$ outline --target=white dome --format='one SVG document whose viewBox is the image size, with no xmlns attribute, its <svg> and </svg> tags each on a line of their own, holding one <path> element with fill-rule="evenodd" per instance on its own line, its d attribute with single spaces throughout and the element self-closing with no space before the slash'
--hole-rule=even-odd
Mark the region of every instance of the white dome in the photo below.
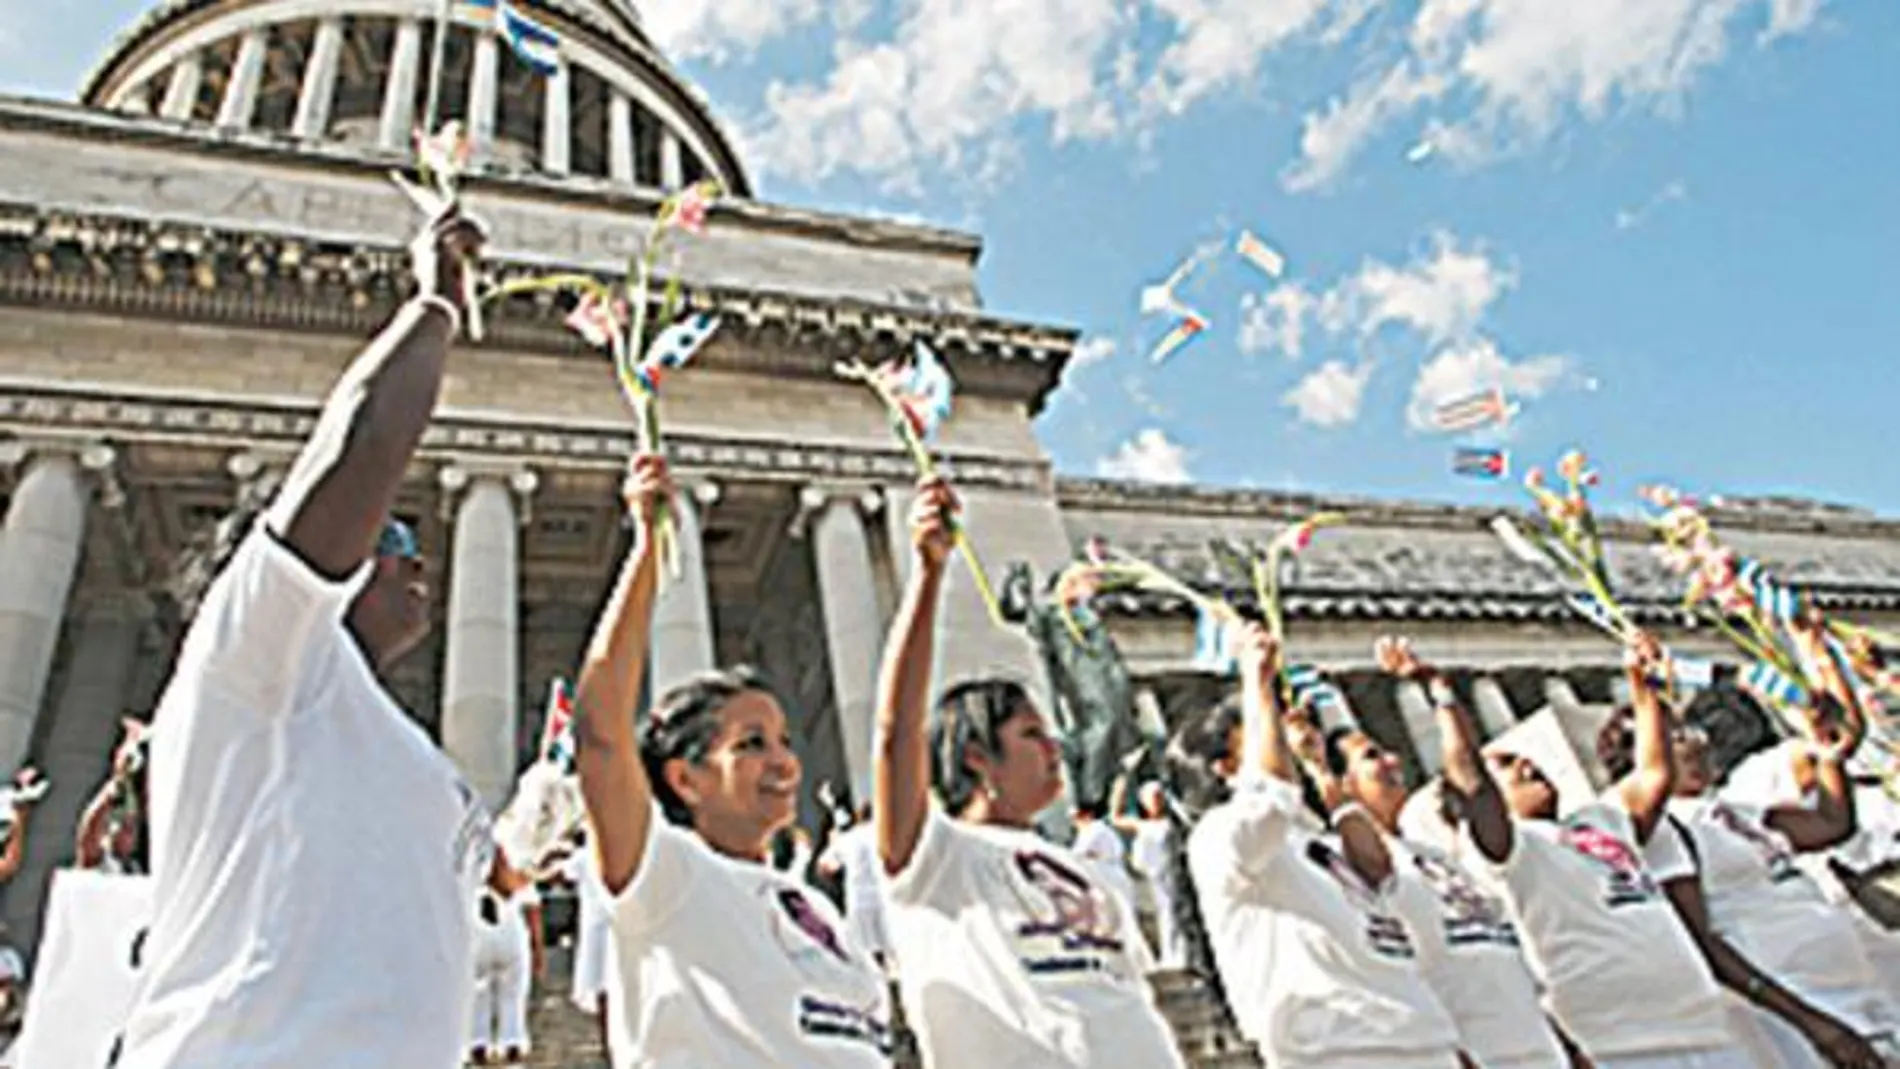
<svg viewBox="0 0 1900 1069">
<path fill-rule="evenodd" d="M 423 122 L 437 50 L 437 0 L 170 0 L 153 9 L 120 39 L 82 89 L 82 101 L 92 106 L 315 142 L 361 146 L 367 151 L 406 152 L 412 131 Z M 559 74 L 544 77 L 515 55 L 497 34 L 457 8 L 441 46 L 438 119 L 462 119 L 476 137 L 479 165 L 498 171 L 587 176 L 627 185 L 664 190 L 705 177 L 717 178 L 738 197 L 751 195 L 744 169 L 703 99 L 650 45 L 630 0 L 512 0 L 515 7 L 555 32 L 561 40 Z"/>
</svg>

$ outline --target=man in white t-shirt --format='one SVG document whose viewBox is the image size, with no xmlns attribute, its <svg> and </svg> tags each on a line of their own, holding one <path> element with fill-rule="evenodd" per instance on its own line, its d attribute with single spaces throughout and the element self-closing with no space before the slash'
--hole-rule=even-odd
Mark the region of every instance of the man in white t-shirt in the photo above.
<svg viewBox="0 0 1900 1069">
<path fill-rule="evenodd" d="M 481 230 L 450 207 L 416 239 L 411 256 L 423 292 L 404 306 L 344 374 L 283 486 L 262 516 L 223 523 L 213 555 L 187 576 L 181 600 L 190 620 L 172 679 L 156 711 L 149 769 L 151 853 L 156 905 L 143 980 L 125 1026 L 117 1069 L 456 1069 L 461 1063 L 472 1000 L 471 900 L 488 867 L 489 824 L 480 800 L 384 687 L 383 675 L 427 634 L 430 616 L 425 573 L 413 532 L 389 517 L 405 474 L 434 408 L 449 348 L 461 324 L 462 264 L 479 250 Z"/>
</svg>

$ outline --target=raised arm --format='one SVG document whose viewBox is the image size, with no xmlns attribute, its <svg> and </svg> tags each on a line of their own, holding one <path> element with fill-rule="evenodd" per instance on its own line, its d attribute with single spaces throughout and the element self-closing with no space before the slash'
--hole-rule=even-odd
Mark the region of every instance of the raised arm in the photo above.
<svg viewBox="0 0 1900 1069">
<path fill-rule="evenodd" d="M 1390 850 L 1383 832 L 1367 810 L 1354 799 L 1341 777 L 1335 775 L 1326 758 L 1324 734 L 1310 709 L 1298 709 L 1283 718 L 1283 733 L 1307 777 L 1313 782 L 1330 825 L 1339 837 L 1347 862 L 1369 887 L 1382 888 L 1394 870 Z"/>
<path fill-rule="evenodd" d="M 1514 823 L 1504 798 L 1480 751 L 1479 736 L 1470 716 L 1434 667 L 1421 660 L 1405 639 L 1389 638 L 1379 640 L 1375 652 L 1384 670 L 1395 677 L 1424 685 L 1433 704 L 1440 735 L 1444 787 L 1456 796 L 1478 850 L 1489 860 L 1498 864 L 1508 860 L 1513 847 Z"/>
<path fill-rule="evenodd" d="M 928 811 L 931 776 L 927 721 L 934 664 L 935 627 L 945 568 L 953 545 L 949 523 L 958 503 L 947 485 L 938 479 L 920 484 L 910 515 L 912 561 L 908 581 L 888 637 L 879 674 L 873 789 L 873 814 L 878 851 L 887 874 L 902 873 L 914 855 Z"/>
<path fill-rule="evenodd" d="M 1631 639 L 1626 656 L 1626 670 L 1631 689 L 1634 714 L 1634 767 L 1615 787 L 1632 820 L 1639 843 L 1649 842 L 1675 786 L 1672 747 L 1673 718 L 1657 689 L 1657 678 L 1665 678 L 1668 669 L 1662 650 L 1653 636 L 1640 631 Z"/>
<path fill-rule="evenodd" d="M 18 872 L 24 859 L 24 847 L 31 813 L 34 803 L 29 800 L 21 799 L 14 802 L 13 809 L 12 829 L 4 848 L 0 853 L 0 885 L 9 882 Z M 23 788 L 30 787 L 36 778 L 36 774 L 30 768 L 22 771 L 15 785 Z"/>
<path fill-rule="evenodd" d="M 433 414 L 449 347 L 462 322 L 460 263 L 479 252 L 482 231 L 452 207 L 417 238 L 410 251 L 420 290 L 349 366 L 327 402 L 313 434 L 293 468 L 273 512 L 277 535 L 316 572 L 334 580 L 346 578 L 369 557 L 393 506 L 408 464 Z"/>
<path fill-rule="evenodd" d="M 1710 921 L 1699 876 L 1694 874 L 1666 881 L 1663 886 L 1684 925 L 1702 953 L 1717 981 L 1742 999 L 1789 1022 L 1831 1064 L 1842 1069 L 1880 1069 L 1885 1063 L 1872 1046 L 1845 1024 L 1801 999 L 1757 968 L 1714 929 Z"/>
<path fill-rule="evenodd" d="M 1241 778 L 1264 777 L 1295 785 L 1301 782 L 1297 757 L 1287 739 L 1277 682 L 1280 660 L 1280 648 L 1264 626 L 1249 622 L 1241 628 L 1238 645 L 1243 704 L 1242 745 L 1239 767 Z"/>
<path fill-rule="evenodd" d="M 639 755 L 635 723 L 647 656 L 652 610 L 658 583 L 658 553 L 653 532 L 658 503 L 670 497 L 672 489 L 663 457 L 643 455 L 632 460 L 626 497 L 634 528 L 631 548 L 600 618 L 576 680 L 573 723 L 577 769 L 583 800 L 589 816 L 600 878 L 610 894 L 617 895 L 635 878 L 647 845 L 653 809 L 651 788 Z"/>
<path fill-rule="evenodd" d="M 108 778 L 91 799 L 83 812 L 76 831 L 74 849 L 76 867 L 80 869 L 95 869 L 103 866 L 108 850 L 107 836 L 112 809 L 116 799 L 119 781 L 115 778 Z"/>
</svg>

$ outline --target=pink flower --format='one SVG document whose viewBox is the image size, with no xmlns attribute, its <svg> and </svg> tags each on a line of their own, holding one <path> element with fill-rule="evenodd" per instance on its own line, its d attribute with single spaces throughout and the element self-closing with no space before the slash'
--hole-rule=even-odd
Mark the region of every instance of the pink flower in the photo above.
<svg viewBox="0 0 1900 1069">
<path fill-rule="evenodd" d="M 708 181 L 694 184 L 681 192 L 662 211 L 661 226 L 672 226 L 697 236 L 704 233 L 709 213 L 718 196 L 719 188 L 716 183 Z"/>
<path fill-rule="evenodd" d="M 1572 450 L 1559 459 L 1557 466 L 1557 472 L 1559 476 L 1568 482 L 1576 483 L 1581 481 L 1586 471 L 1586 457 L 1581 451 Z"/>
<path fill-rule="evenodd" d="M 1533 491 L 1542 489 L 1545 485 L 1545 475 L 1540 467 L 1531 467 L 1524 476 L 1524 485 Z"/>
<path fill-rule="evenodd" d="M 596 293 L 585 294 L 565 321 L 566 325 L 580 335 L 589 345 L 599 348 L 614 348 L 625 330 L 626 307 L 623 302 L 612 301 Z"/>
</svg>

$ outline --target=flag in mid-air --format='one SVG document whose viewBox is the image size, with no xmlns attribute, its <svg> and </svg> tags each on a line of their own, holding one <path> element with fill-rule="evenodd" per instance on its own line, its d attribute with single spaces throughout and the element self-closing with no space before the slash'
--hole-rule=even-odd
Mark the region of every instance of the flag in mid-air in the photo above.
<svg viewBox="0 0 1900 1069">
<path fill-rule="evenodd" d="M 1490 480 L 1501 480 L 1509 476 L 1509 458 L 1505 451 L 1496 449 L 1460 448 L 1454 456 L 1453 465 L 1454 473 L 1466 477 Z"/>
<path fill-rule="evenodd" d="M 1513 412 L 1502 389 L 1492 389 L 1483 392 L 1453 399 L 1440 404 L 1432 412 L 1432 426 L 1438 430 L 1448 432 L 1463 432 L 1494 424 L 1507 424 Z"/>
</svg>

